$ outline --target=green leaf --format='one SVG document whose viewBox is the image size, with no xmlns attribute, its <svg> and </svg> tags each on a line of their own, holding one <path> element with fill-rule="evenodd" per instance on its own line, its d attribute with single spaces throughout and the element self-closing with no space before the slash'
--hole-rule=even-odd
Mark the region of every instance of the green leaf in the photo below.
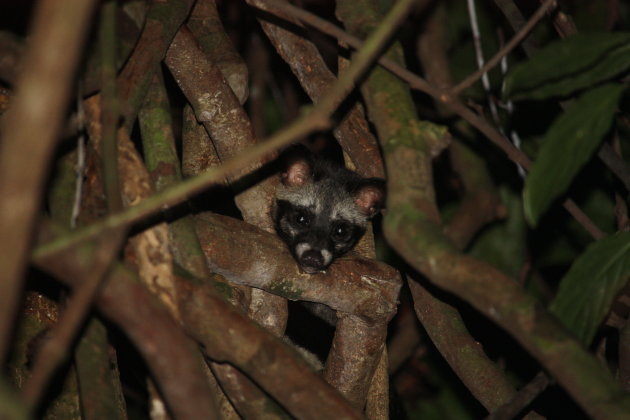
<svg viewBox="0 0 630 420">
<path fill-rule="evenodd" d="M 561 115 L 557 118 L 546 134 L 541 148 L 526 180 L 523 194 L 525 214 L 526 218 L 532 225 L 536 225 L 541 214 L 545 212 L 553 200 L 564 192 L 580 169 L 589 159 L 610 127 L 619 99 L 624 87 L 620 85 L 608 84 L 586 92 Z"/>
<path fill-rule="evenodd" d="M 562 280 L 557 295 L 548 309 L 586 345 L 590 344 L 599 326 L 609 311 L 615 297 L 625 285 L 630 274 L 630 232 L 623 232 L 600 240 L 590 245 L 584 253 L 576 260 Z"/>
<path fill-rule="evenodd" d="M 504 92 L 504 96 L 514 100 L 527 99 L 543 99 L 555 96 L 565 96 L 576 91 L 609 79 L 625 71 L 630 68 L 630 33 L 616 32 L 618 33 L 602 33 L 578 34 L 563 40 L 553 42 L 526 61 L 513 67 L 506 77 Z"/>
</svg>

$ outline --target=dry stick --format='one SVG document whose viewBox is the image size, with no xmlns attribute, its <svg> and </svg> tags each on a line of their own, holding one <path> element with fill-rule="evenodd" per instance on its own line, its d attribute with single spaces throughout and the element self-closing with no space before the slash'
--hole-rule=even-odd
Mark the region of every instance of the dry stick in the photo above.
<svg viewBox="0 0 630 420">
<path fill-rule="evenodd" d="M 95 1 L 76 0 L 72 1 L 43 0 L 38 3 L 35 13 L 29 47 L 23 59 L 23 70 L 16 86 L 16 95 L 11 107 L 3 119 L 0 148 L 0 236 L 5 239 L 0 244 L 0 283 L 4 290 L 0 297 L 0 360 L 4 360 L 8 350 L 14 317 L 19 303 L 33 226 L 40 204 L 41 195 L 50 161 L 70 97 L 73 80 L 81 48 Z"/>
<path fill-rule="evenodd" d="M 389 59 L 382 57 L 378 61 L 382 66 L 409 84 L 411 88 L 425 93 L 446 106 L 476 128 L 505 153 L 513 161 L 526 168 L 531 167 L 531 160 L 481 117 L 462 104 L 450 90 L 441 90 L 430 84 L 424 79 Z M 361 48 L 362 41 L 344 31 L 338 27 L 310 13 L 289 4 L 280 2 L 276 0 L 267 0 L 268 3 L 295 17 L 327 34 L 337 38 L 356 49 Z M 593 222 L 571 199 L 567 199 L 563 204 L 565 208 L 589 233 L 595 240 L 606 236 Z M 487 62 L 485 66 L 474 74 L 478 77 L 485 71 L 491 70 L 490 64 L 496 65 L 504 55 L 508 53 L 515 45 L 510 40 L 503 49 Z M 521 38 L 525 36 L 527 32 L 523 31 L 514 36 Z M 540 8 L 545 8 L 554 1 L 548 0 Z M 537 12 L 530 20 L 531 21 L 538 16 Z"/>
<path fill-rule="evenodd" d="M 79 242 L 93 237 L 108 229 L 130 224 L 143 218 L 186 200 L 190 196 L 212 185 L 247 165 L 260 160 L 277 149 L 297 138 L 307 135 L 317 130 L 322 130 L 331 127 L 330 116 L 337 107 L 354 87 L 356 81 L 375 59 L 387 41 L 414 4 L 414 0 L 399 0 L 372 35 L 368 39 L 354 57 L 346 72 L 340 77 L 320 103 L 313 107 L 312 111 L 301 117 L 287 127 L 265 141 L 244 151 L 238 156 L 228 160 L 219 167 L 208 171 L 140 202 L 139 204 L 128 209 L 110 216 L 99 222 L 38 247 L 33 252 L 34 257 L 41 258 L 59 251 Z"/>
</svg>

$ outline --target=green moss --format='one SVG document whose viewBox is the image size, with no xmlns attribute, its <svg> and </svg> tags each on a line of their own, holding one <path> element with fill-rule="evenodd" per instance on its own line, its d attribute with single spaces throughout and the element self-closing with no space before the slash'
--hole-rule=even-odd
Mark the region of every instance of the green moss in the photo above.
<svg viewBox="0 0 630 420">
<path fill-rule="evenodd" d="M 301 298 L 303 290 L 299 289 L 293 287 L 293 282 L 282 280 L 277 282 L 272 283 L 270 287 L 270 293 L 282 296 L 290 300 L 297 300 Z"/>
<path fill-rule="evenodd" d="M 434 144 L 440 142 L 442 138 L 448 135 L 448 131 L 447 127 L 426 121 L 419 121 L 414 119 L 405 123 L 395 135 L 385 139 L 384 144 L 384 148 L 385 152 L 390 153 L 400 146 L 404 146 L 419 151 L 422 155 L 427 152 L 430 144 Z"/>
<path fill-rule="evenodd" d="M 217 291 L 221 297 L 230 302 L 233 297 L 233 290 L 231 286 L 224 280 L 222 281 L 218 281 L 213 279 L 211 280 L 210 280 L 213 286 Z M 215 276 L 220 276 L 216 274 L 215 274 Z"/>
<path fill-rule="evenodd" d="M 401 242 L 405 242 L 402 246 L 408 249 L 423 250 L 424 255 L 434 254 L 444 252 L 449 252 L 453 250 L 453 245 L 443 233 L 441 227 L 430 221 L 426 215 L 409 203 L 407 204 L 402 204 L 388 211 L 383 221 L 383 225 L 387 236 L 390 241 Z"/>
</svg>

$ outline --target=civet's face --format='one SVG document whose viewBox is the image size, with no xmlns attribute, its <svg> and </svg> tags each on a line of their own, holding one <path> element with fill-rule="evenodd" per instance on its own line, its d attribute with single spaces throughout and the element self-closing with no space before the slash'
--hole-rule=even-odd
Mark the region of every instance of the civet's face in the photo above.
<svg viewBox="0 0 630 420">
<path fill-rule="evenodd" d="M 290 164 L 283 176 L 283 185 L 278 190 L 274 216 L 276 229 L 303 270 L 309 274 L 324 270 L 338 257 L 349 251 L 364 233 L 369 220 L 379 209 L 384 197 L 384 182 L 379 179 L 364 179 L 355 173 L 342 168 L 336 168 L 327 163 L 313 164 L 306 160 L 296 160 Z"/>
</svg>

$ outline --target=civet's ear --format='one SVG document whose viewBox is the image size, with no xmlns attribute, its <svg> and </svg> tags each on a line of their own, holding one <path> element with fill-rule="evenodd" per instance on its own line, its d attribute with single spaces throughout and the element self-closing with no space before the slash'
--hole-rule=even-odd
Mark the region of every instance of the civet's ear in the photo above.
<svg viewBox="0 0 630 420">
<path fill-rule="evenodd" d="M 281 174 L 281 181 L 285 186 L 290 187 L 300 186 L 310 181 L 312 177 L 313 166 L 310 160 L 305 156 L 296 154 L 288 157 L 285 171 Z"/>
<path fill-rule="evenodd" d="M 362 181 L 354 194 L 355 202 L 364 214 L 369 218 L 371 218 L 377 214 L 384 205 L 385 199 L 385 181 L 380 178 L 369 178 Z"/>
</svg>

